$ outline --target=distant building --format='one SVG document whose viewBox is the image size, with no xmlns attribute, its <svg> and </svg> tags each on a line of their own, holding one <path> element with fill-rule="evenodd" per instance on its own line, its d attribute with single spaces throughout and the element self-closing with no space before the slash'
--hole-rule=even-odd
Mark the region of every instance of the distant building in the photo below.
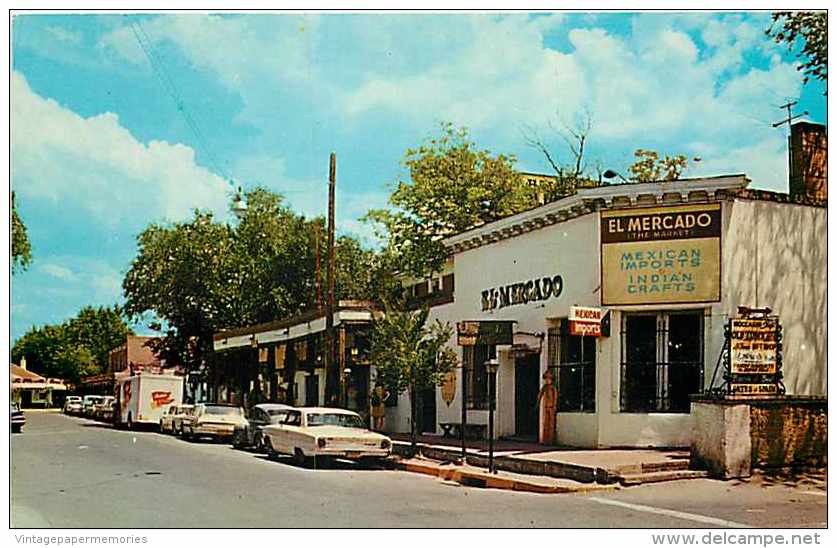
<svg viewBox="0 0 837 548">
<path fill-rule="evenodd" d="M 156 337 L 128 335 L 123 343 L 111 350 L 108 355 L 108 361 L 101 374 L 83 378 L 81 383 L 84 394 L 112 394 L 115 384 L 115 375 L 127 370 L 134 372 L 144 371 L 154 373 L 162 373 L 166 364 L 155 353 L 150 343 L 154 341 Z"/>
<path fill-rule="evenodd" d="M 51 407 L 56 404 L 60 404 L 67 389 L 66 383 L 62 379 L 46 378 L 26 369 L 26 359 L 22 357 L 20 365 L 10 364 L 10 374 L 12 401 L 24 408 L 33 407 Z"/>
</svg>

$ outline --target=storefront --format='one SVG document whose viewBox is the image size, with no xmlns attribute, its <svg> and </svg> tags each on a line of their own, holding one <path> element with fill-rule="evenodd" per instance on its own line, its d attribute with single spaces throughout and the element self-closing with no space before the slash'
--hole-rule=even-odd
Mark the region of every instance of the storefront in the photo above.
<svg viewBox="0 0 837 548">
<path fill-rule="evenodd" d="M 445 242 L 451 254 L 457 286 L 452 301 L 432 308 L 431 317 L 455 326 L 460 322 L 512 321 L 512 344 L 456 346 L 468 375 L 468 423 L 487 424 L 486 360 L 496 357 L 500 364 L 497 376 L 497 436 L 533 439 L 544 419 L 537 403 L 546 370 L 552 371 L 559 392 L 556 421 L 558 443 L 584 447 L 688 446 L 691 428 L 689 396 L 709 387 L 723 346 L 724 326 L 739 306 L 770 307 L 784 325 L 785 385 L 788 395 L 825 395 L 826 386 L 826 204 L 779 194 L 747 190 L 748 178 L 737 175 L 659 183 L 615 185 L 580 190 L 576 195 L 451 237 Z M 461 367 L 454 397 L 448 405 L 437 390 L 435 423 L 461 421 Z M 387 429 L 409 431 L 409 404 L 403 395 L 397 407 L 389 410 Z M 602 313 L 595 330 L 578 329 L 578 306 Z"/>
<path fill-rule="evenodd" d="M 312 310 L 298 316 L 274 322 L 220 332 L 214 336 L 214 354 L 211 372 L 207 374 L 210 394 L 214 394 L 215 401 L 228 401 L 246 405 L 256 400 L 279 402 L 302 406 L 325 405 L 326 367 L 325 317 L 322 311 Z M 339 401 L 328 403 L 354 410 L 367 417 L 369 413 L 369 399 L 374 375 L 368 359 L 369 339 L 372 322 L 379 311 L 373 303 L 362 301 L 339 301 L 334 314 L 335 358 L 340 377 Z"/>
</svg>

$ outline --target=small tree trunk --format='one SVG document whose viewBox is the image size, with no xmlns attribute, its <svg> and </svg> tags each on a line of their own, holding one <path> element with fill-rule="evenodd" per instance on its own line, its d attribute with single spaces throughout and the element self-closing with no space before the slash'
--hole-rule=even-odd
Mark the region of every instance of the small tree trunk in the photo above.
<svg viewBox="0 0 837 548">
<path fill-rule="evenodd" d="M 413 382 L 410 386 L 411 423 L 411 446 L 413 455 L 415 455 L 417 451 L 417 430 L 416 423 L 417 411 L 416 392 L 415 385 Z"/>
</svg>

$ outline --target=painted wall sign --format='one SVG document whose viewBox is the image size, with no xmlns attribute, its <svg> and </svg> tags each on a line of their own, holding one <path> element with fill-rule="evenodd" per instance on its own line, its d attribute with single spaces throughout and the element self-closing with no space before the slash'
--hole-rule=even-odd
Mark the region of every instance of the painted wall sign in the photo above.
<svg viewBox="0 0 837 548">
<path fill-rule="evenodd" d="M 715 302 L 720 300 L 721 280 L 721 206 L 717 203 L 634 209 L 602 211 L 600 215 L 601 227 L 601 261 L 602 301 L 603 305 Z"/>
<path fill-rule="evenodd" d="M 737 318 L 730 321 L 730 371 L 733 375 L 766 374 L 775 374 L 778 370 L 778 318 L 757 318 L 751 319 Z"/>
<path fill-rule="evenodd" d="M 482 310 L 485 311 L 538 301 L 543 301 L 560 296 L 563 290 L 563 279 L 559 274 L 549 277 L 537 278 L 523 282 L 487 289 L 481 292 L 481 302 Z"/>
</svg>

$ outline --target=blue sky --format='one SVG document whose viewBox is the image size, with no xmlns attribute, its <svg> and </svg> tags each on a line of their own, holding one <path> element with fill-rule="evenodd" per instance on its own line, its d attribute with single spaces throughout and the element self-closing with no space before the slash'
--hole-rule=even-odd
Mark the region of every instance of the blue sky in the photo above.
<svg viewBox="0 0 837 548">
<path fill-rule="evenodd" d="M 293 208 L 307 215 L 324 214 L 329 151 L 338 153 L 337 229 L 371 242 L 371 228 L 358 220 L 369 208 L 385 206 L 391 184 L 406 175 L 400 161 L 405 150 L 437 132 L 442 121 L 468 127 L 479 146 L 518 157 L 521 171 L 549 172 L 542 155 L 525 144 L 523 131 L 538 131 L 561 160 L 568 160 L 566 145 L 553 129 L 577 123 L 588 112 L 592 121 L 587 164 L 625 172 L 637 147 L 702 158 L 688 169 L 686 176 L 747 173 L 756 188 L 787 191 L 785 132 L 770 126 L 785 115 L 777 106 L 797 98 L 811 121 L 825 123 L 826 102 L 821 83 L 803 85 L 793 55 L 764 36 L 769 13 L 613 13 L 497 14 L 143 15 L 20 15 L 13 18 L 11 92 L 12 185 L 32 243 L 34 260 L 29 270 L 12 278 L 12 340 L 33 326 L 61 322 L 85 306 L 121 303 L 121 281 L 136 250 L 135 237 L 148 223 L 186 219 L 193 208 L 209 209 L 226 220 L 231 178 L 246 188 L 260 184 L 283 194 Z M 164 72 L 154 71 L 135 35 L 145 36 Z M 169 81 L 200 131 L 192 130 L 167 89 Z"/>
</svg>

